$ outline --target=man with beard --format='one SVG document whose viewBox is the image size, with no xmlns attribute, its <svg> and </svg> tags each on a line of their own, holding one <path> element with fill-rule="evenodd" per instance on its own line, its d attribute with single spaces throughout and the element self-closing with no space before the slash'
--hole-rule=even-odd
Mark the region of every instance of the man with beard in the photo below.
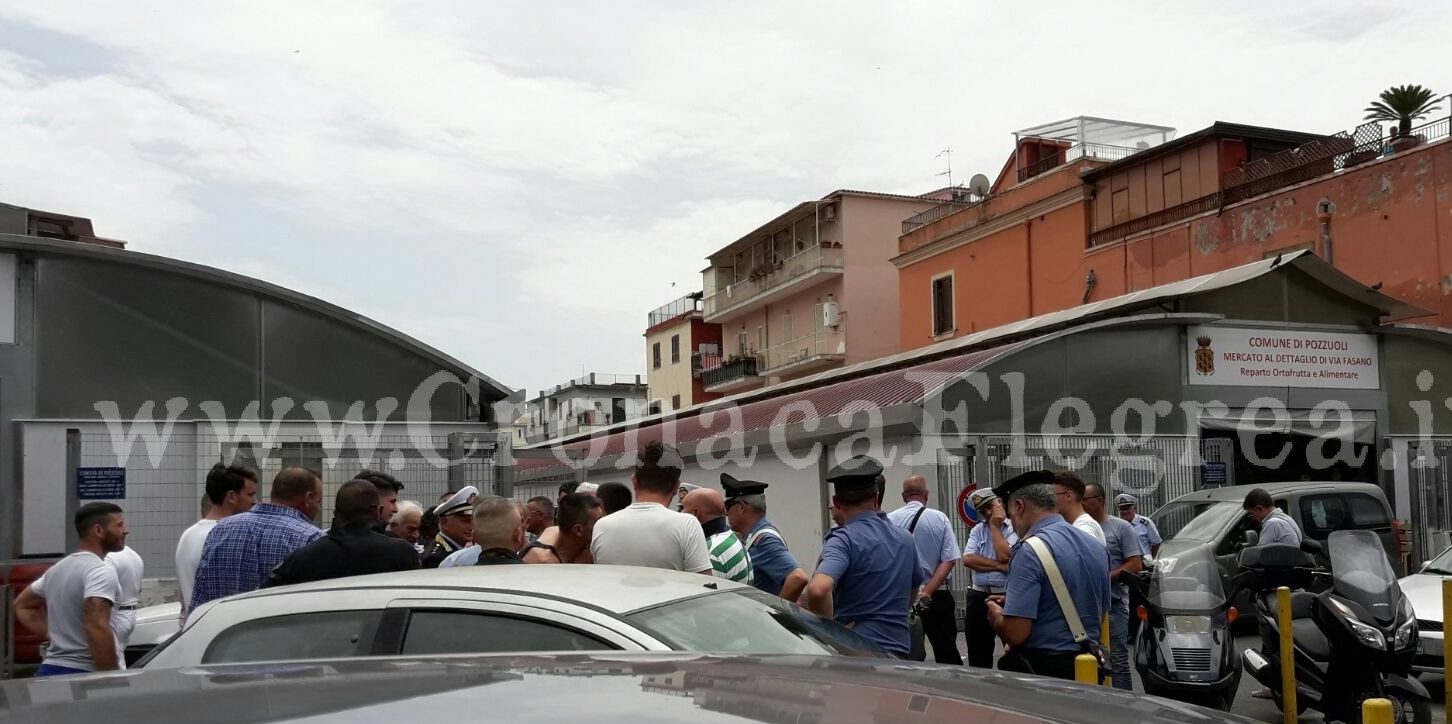
<svg viewBox="0 0 1452 724">
<path fill-rule="evenodd" d="M 84 505 L 76 513 L 74 523 L 79 539 L 78 550 L 54 565 L 43 577 L 21 592 L 15 603 L 17 621 L 32 632 L 49 641 L 42 664 L 35 675 L 41 677 L 119 669 L 121 665 L 121 652 L 111 624 L 112 609 L 120 599 L 121 591 L 116 569 L 103 561 L 106 555 L 123 550 L 127 533 L 122 509 L 116 504 L 97 502 Z"/>
</svg>

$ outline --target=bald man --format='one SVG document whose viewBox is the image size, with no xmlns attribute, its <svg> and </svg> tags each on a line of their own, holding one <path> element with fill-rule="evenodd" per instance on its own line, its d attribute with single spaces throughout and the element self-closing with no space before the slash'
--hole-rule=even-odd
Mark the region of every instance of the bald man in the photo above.
<svg viewBox="0 0 1452 724">
<path fill-rule="evenodd" d="M 696 517 L 703 529 L 714 576 L 750 585 L 753 581 L 753 575 L 751 561 L 744 545 L 731 528 L 727 518 L 724 498 L 720 492 L 709 488 L 699 488 L 687 494 L 682 502 L 682 512 Z"/>
<path fill-rule="evenodd" d="M 962 658 L 957 646 L 956 604 L 950 588 L 952 570 L 962 554 L 949 520 L 943 512 L 927 507 L 929 495 L 926 479 L 918 475 L 911 475 L 903 481 L 902 498 L 905 504 L 888 515 L 889 522 L 909 532 L 914 541 L 918 563 L 927 581 L 919 592 L 914 607 L 922 621 L 924 634 L 932 646 L 936 663 L 962 665 Z"/>
</svg>

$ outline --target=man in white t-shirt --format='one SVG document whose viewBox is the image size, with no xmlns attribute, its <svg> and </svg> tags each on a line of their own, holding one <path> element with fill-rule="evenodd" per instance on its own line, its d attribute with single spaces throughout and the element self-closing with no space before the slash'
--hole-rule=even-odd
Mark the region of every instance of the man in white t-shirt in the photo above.
<svg viewBox="0 0 1452 724">
<path fill-rule="evenodd" d="M 694 516 L 674 511 L 667 507 L 675 503 L 683 462 L 677 452 L 658 442 L 650 442 L 639 453 L 632 480 L 635 490 L 635 504 L 601 518 L 595 525 L 591 542 L 592 557 L 597 564 L 643 566 L 713 575 L 713 571 L 702 526 Z"/>
<path fill-rule="evenodd" d="M 1054 472 L 1053 483 L 1057 512 L 1075 528 L 1095 539 L 1107 549 L 1107 541 L 1101 525 L 1084 509 L 1083 503 L 1086 492 L 1086 484 L 1076 473 L 1066 470 Z"/>
<path fill-rule="evenodd" d="M 185 621 L 186 610 L 191 598 L 193 585 L 207 536 L 218 521 L 229 516 L 249 511 L 256 502 L 257 495 L 256 472 L 242 465 L 217 463 L 209 472 L 206 479 L 206 500 L 211 504 L 204 513 L 203 518 L 184 531 L 179 540 L 175 555 L 176 574 L 183 611 L 180 621 Z"/>
<path fill-rule="evenodd" d="M 119 588 L 119 597 L 113 607 L 111 618 L 111 625 L 117 640 L 118 650 L 121 655 L 120 668 L 125 668 L 124 653 L 135 627 L 136 615 L 144 574 L 144 561 L 136 551 L 125 545 L 121 550 L 108 554 L 105 558 L 105 563 L 116 569 Z"/>
<path fill-rule="evenodd" d="M 84 504 L 77 512 L 74 520 L 79 539 L 78 550 L 57 563 L 18 596 L 15 603 L 15 616 L 20 624 L 49 642 L 36 676 L 41 677 L 119 669 L 121 657 L 111 622 L 112 611 L 122 594 L 115 567 L 106 565 L 104 557 L 123 549 L 127 532 L 121 508 L 111 503 Z"/>
</svg>

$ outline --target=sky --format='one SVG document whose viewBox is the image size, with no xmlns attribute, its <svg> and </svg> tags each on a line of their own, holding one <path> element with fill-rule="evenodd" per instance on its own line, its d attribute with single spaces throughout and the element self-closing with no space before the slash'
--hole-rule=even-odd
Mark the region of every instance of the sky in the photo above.
<svg viewBox="0 0 1452 724">
<path fill-rule="evenodd" d="M 942 150 L 951 146 L 954 181 L 996 173 L 1012 150 L 1012 131 L 1081 114 L 1159 124 L 1191 132 L 1218 120 L 1324 133 L 1352 128 L 1381 89 L 1406 82 L 1452 92 L 1444 50 L 1452 18 L 1450 3 L 1084 2 L 628 2 L 153 2 L 10 3 L 0 8 L 0 202 L 92 218 L 100 236 L 125 239 L 132 250 L 174 257 L 264 279 L 348 308 L 419 338 L 511 387 L 537 391 L 588 372 L 644 374 L 646 314 L 700 287 L 705 258 L 799 202 L 842 188 L 913 194 L 944 186 Z"/>
</svg>

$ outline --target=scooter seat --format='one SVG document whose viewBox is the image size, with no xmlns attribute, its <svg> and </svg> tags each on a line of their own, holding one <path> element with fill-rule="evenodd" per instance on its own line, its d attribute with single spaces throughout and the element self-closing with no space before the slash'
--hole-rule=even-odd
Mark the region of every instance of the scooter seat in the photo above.
<svg viewBox="0 0 1452 724">
<path fill-rule="evenodd" d="M 1316 660 L 1323 661 L 1329 660 L 1331 654 L 1329 641 L 1321 631 L 1314 620 L 1298 618 L 1292 621 L 1292 631 L 1296 645 Z"/>
<path fill-rule="evenodd" d="M 1310 619 L 1312 615 L 1312 602 L 1318 597 L 1314 593 L 1303 591 L 1292 591 L 1291 596 L 1291 611 L 1293 621 L 1304 619 Z M 1278 617 L 1278 598 L 1273 590 L 1265 594 L 1264 598 L 1267 608 L 1273 617 Z"/>
</svg>

